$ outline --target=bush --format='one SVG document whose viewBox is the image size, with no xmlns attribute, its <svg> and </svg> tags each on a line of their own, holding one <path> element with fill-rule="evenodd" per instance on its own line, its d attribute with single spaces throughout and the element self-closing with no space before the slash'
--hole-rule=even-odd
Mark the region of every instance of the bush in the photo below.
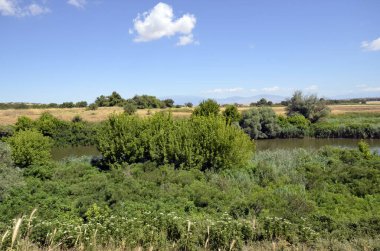
<svg viewBox="0 0 380 251">
<path fill-rule="evenodd" d="M 322 118 L 327 116 L 330 112 L 330 110 L 327 106 L 326 101 L 322 99 L 318 99 L 317 95 L 304 96 L 301 91 L 296 91 L 288 102 L 287 111 L 287 115 L 290 116 L 297 114 L 300 114 L 312 122 L 316 122 Z"/>
<path fill-rule="evenodd" d="M 0 142 L 0 203 L 8 194 L 8 193 L 12 187 L 16 186 L 22 183 L 22 178 L 20 174 L 19 170 L 13 167 L 13 163 L 11 157 L 11 151 L 10 147 L 6 144 L 2 142 Z"/>
<path fill-rule="evenodd" d="M 281 133 L 280 131 L 279 137 L 284 138 L 302 138 L 310 134 L 310 121 L 306 119 L 303 115 L 297 114 L 295 114 L 295 115 L 287 117 L 281 116 L 278 117 L 278 121 L 281 128 Z"/>
<path fill-rule="evenodd" d="M 209 99 L 201 102 L 198 107 L 197 106 L 193 112 L 194 117 L 195 116 L 216 116 L 219 114 L 220 110 L 219 104 L 215 101 L 211 99 Z"/>
<path fill-rule="evenodd" d="M 51 140 L 40 133 L 34 130 L 26 130 L 24 131 L 20 131 L 16 133 L 10 138 L 6 141 L 10 144 L 12 151 L 12 159 L 16 166 L 23 168 L 36 164 L 42 164 L 48 162 L 51 158 Z"/>
<path fill-rule="evenodd" d="M 216 170 L 244 166 L 251 157 L 254 149 L 254 145 L 245 134 L 236 127 L 228 126 L 223 118 L 219 117 L 194 117 L 189 120 L 184 120 L 174 121 L 170 115 L 158 113 L 149 118 L 142 119 L 135 116 L 115 115 L 111 117 L 104 125 L 100 131 L 98 138 L 98 148 L 107 163 L 111 165 L 117 163 L 135 163 L 148 161 L 152 161 L 161 164 L 172 164 L 178 168 L 197 168 L 201 170 L 211 169 Z"/>
<path fill-rule="evenodd" d="M 98 104 L 94 103 L 90 104 L 86 109 L 87 110 L 93 110 L 93 111 L 98 109 Z"/>
<path fill-rule="evenodd" d="M 35 123 L 31 118 L 24 116 L 20 116 L 15 124 L 15 131 L 26 130 L 31 129 L 35 127 Z"/>
<path fill-rule="evenodd" d="M 0 124 L 0 140 L 1 142 L 2 138 L 6 138 L 12 136 L 14 132 L 14 128 L 11 126 L 1 126 Z"/>
<path fill-rule="evenodd" d="M 194 107 L 193 106 L 193 103 L 189 102 L 188 102 L 183 105 L 190 108 Z"/>
<path fill-rule="evenodd" d="M 133 103 L 129 102 L 124 106 L 124 112 L 129 115 L 133 115 L 137 110 L 137 106 Z"/>
<path fill-rule="evenodd" d="M 279 134 L 280 130 L 280 126 L 278 125 L 278 121 L 275 113 L 272 108 L 266 107 L 259 108 L 254 108 L 247 110 L 242 113 L 242 117 L 239 123 L 240 126 L 246 134 L 247 133 L 252 139 L 256 139 L 275 138 Z"/>
<path fill-rule="evenodd" d="M 239 121 L 241 118 L 241 114 L 240 114 L 236 105 L 227 105 L 225 109 L 222 114 L 226 119 L 227 123 L 231 124 L 231 123 L 235 122 L 239 122 Z"/>
</svg>

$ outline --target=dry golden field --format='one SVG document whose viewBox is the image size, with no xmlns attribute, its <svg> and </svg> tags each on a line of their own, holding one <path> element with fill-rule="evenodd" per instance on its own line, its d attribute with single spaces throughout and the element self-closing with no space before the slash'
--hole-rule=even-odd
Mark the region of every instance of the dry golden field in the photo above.
<svg viewBox="0 0 380 251">
<path fill-rule="evenodd" d="M 103 107 L 96 110 L 87 110 L 83 108 L 62 108 L 40 109 L 16 109 L 0 110 L 0 125 L 7 125 L 14 124 L 20 116 L 26 116 L 36 120 L 42 113 L 47 112 L 60 119 L 67 120 L 71 120 L 74 116 L 78 115 L 88 122 L 96 122 L 105 120 L 110 115 L 113 113 L 119 113 L 123 112 L 123 108 L 117 107 Z M 372 104 L 360 105 L 330 105 L 333 114 L 339 114 L 355 112 L 368 112 L 379 113 L 380 117 L 380 103 L 370 103 Z M 170 110 L 174 117 L 189 117 L 193 109 L 190 108 L 174 108 Z M 137 114 L 140 116 L 147 116 L 163 110 L 164 109 L 144 109 L 142 110 L 138 110 Z M 272 107 L 277 114 L 285 114 L 285 107 Z M 249 109 L 251 107 L 240 107 L 239 110 L 241 111 Z M 169 109 L 165 109 L 165 111 L 169 111 Z"/>
</svg>

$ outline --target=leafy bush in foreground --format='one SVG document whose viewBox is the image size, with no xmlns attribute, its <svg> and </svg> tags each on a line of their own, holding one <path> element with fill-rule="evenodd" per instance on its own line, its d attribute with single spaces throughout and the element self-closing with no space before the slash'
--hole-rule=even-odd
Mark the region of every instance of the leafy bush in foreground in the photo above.
<svg viewBox="0 0 380 251">
<path fill-rule="evenodd" d="M 27 167 L 33 165 L 43 164 L 47 162 L 51 159 L 51 140 L 47 137 L 43 136 L 40 132 L 33 130 L 26 130 L 17 132 L 10 138 L 7 141 L 11 147 L 12 151 L 12 158 L 15 165 L 22 168 Z"/>
<path fill-rule="evenodd" d="M 74 248 L 91 249 L 96 246 L 114 249 L 118 247 L 125 249 L 139 247 L 163 250 L 173 248 L 177 249 L 198 250 L 206 246 L 212 250 L 218 249 L 227 250 L 233 245 L 234 249 L 257 246 L 262 242 L 282 242 L 290 246 L 304 245 L 310 249 L 324 247 L 339 247 L 338 243 L 347 243 L 358 249 L 362 249 L 359 244 L 374 248 L 378 247 L 380 228 L 380 181 L 379 156 L 373 154 L 366 156 L 365 151 L 332 148 L 328 147 L 317 151 L 298 150 L 286 151 L 282 150 L 258 152 L 250 165 L 242 169 L 229 169 L 216 172 L 208 171 L 175 169 L 173 165 L 158 166 L 151 162 L 127 165 L 122 169 L 102 171 L 90 165 L 89 158 L 69 160 L 31 167 L 22 170 L 25 186 L 8 188 L 7 195 L 0 204 L 0 236 L 12 232 L 12 218 L 24 215 L 20 230 L 20 237 L 44 248 L 60 244 L 62 249 Z M 9 248 L 11 244 L 11 235 L 6 235 L 2 248 Z M 37 212 L 32 218 L 28 214 L 37 207 Z"/>
<path fill-rule="evenodd" d="M 117 115 L 112 116 L 102 127 L 98 136 L 98 148 L 105 160 L 108 164 L 123 163 L 135 163 L 148 161 L 152 161 L 161 164 L 173 164 L 177 167 L 182 168 L 197 168 L 201 170 L 211 169 L 216 170 L 245 166 L 252 156 L 254 148 L 254 144 L 250 140 L 241 130 L 233 126 L 226 125 L 225 120 L 221 117 L 210 117 L 196 116 L 188 120 L 180 120 L 176 121 L 169 115 L 158 113 L 151 117 L 144 119 L 133 116 Z"/>
</svg>

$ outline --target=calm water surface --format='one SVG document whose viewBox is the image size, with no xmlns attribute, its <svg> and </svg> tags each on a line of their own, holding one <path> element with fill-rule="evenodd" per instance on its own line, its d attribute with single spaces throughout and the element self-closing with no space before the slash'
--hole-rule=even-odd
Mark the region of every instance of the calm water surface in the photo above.
<svg viewBox="0 0 380 251">
<path fill-rule="evenodd" d="M 318 149 L 324 146 L 330 145 L 330 146 L 350 148 L 356 148 L 359 141 L 358 139 L 325 139 L 305 138 L 303 139 L 280 139 L 258 140 L 256 141 L 257 151 L 269 150 L 284 149 L 293 149 L 297 148 L 314 149 Z M 97 150 L 95 146 L 82 146 L 80 147 L 74 147 L 54 148 L 52 152 L 53 158 L 55 160 L 60 160 L 69 157 L 77 157 L 85 155 L 94 156 L 100 155 L 99 151 Z M 380 139 L 375 139 L 371 140 L 365 140 L 370 146 L 372 150 L 380 153 Z"/>
</svg>

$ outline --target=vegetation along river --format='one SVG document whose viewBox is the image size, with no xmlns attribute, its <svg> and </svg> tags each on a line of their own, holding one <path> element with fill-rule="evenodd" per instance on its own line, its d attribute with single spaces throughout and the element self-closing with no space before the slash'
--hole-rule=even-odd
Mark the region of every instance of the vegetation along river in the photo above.
<svg viewBox="0 0 380 251">
<path fill-rule="evenodd" d="M 270 150 L 284 149 L 286 150 L 298 148 L 313 149 L 318 149 L 324 146 L 330 145 L 336 147 L 356 148 L 359 141 L 358 139 L 326 139 L 306 138 L 301 139 L 278 139 L 258 140 L 254 141 L 256 142 L 257 151 Z M 95 146 L 81 146 L 77 147 L 65 147 L 55 148 L 52 150 L 53 160 L 60 160 L 69 157 L 77 157 L 85 155 L 94 156 L 99 155 L 99 153 Z M 370 140 L 364 140 L 369 144 L 372 151 L 376 151 L 380 154 L 380 139 L 372 139 Z"/>
</svg>

